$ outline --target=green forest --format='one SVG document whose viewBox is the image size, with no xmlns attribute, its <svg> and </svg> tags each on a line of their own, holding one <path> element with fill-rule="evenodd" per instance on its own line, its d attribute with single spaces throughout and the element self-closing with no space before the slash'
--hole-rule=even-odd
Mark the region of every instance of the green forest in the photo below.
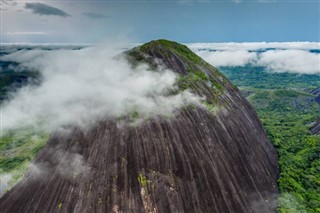
<svg viewBox="0 0 320 213">
<path fill-rule="evenodd" d="M 224 73 L 234 84 L 238 86 L 246 97 L 256 110 L 267 132 L 269 138 L 276 149 L 278 154 L 280 170 L 280 176 L 278 180 L 280 195 L 278 201 L 278 212 L 282 213 L 309 212 L 320 212 L 320 136 L 311 134 L 310 129 L 311 125 L 320 117 L 320 104 L 315 101 L 316 96 L 310 93 L 311 90 L 320 87 L 320 75 L 306 75 L 287 73 L 274 73 L 266 71 L 264 67 L 247 67 L 226 67 L 220 68 Z"/>
</svg>

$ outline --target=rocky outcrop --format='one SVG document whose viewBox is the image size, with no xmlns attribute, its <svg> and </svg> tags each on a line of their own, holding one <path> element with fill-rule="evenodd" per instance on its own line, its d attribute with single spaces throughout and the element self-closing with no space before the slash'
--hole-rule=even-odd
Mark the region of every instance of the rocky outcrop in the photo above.
<svg viewBox="0 0 320 213">
<path fill-rule="evenodd" d="M 312 124 L 310 130 L 312 134 L 314 134 L 319 135 L 320 133 L 320 118 Z M 310 93 L 314 95 L 316 95 L 315 101 L 319 104 L 320 104 L 320 88 L 315 88 L 317 89 L 313 89 Z"/>
<path fill-rule="evenodd" d="M 320 117 L 318 120 L 313 123 L 311 128 L 310 129 L 310 130 L 312 134 L 316 134 L 319 135 L 320 133 Z"/>
<path fill-rule="evenodd" d="M 204 106 L 189 106 L 180 110 L 172 117 L 155 117 L 136 125 L 116 120 L 102 120 L 86 130 L 75 127 L 53 133 L 46 146 L 40 151 L 23 180 L 1 198 L 0 209 L 5 212 L 178 212 L 274 212 L 276 207 L 275 202 L 278 193 L 276 181 L 278 176 L 278 167 L 276 153 L 252 107 L 234 86 L 218 71 L 193 53 L 186 47 L 177 43 L 159 39 L 126 52 L 127 58 L 135 65 L 142 62 L 150 65 L 150 69 L 155 70 L 160 67 L 165 67 L 180 75 L 177 84 L 179 90 L 188 89 L 194 93 L 204 97 Z"/>
<path fill-rule="evenodd" d="M 315 101 L 320 104 L 320 88 L 315 88 L 317 89 L 313 89 L 310 93 L 314 95 L 316 95 Z"/>
</svg>

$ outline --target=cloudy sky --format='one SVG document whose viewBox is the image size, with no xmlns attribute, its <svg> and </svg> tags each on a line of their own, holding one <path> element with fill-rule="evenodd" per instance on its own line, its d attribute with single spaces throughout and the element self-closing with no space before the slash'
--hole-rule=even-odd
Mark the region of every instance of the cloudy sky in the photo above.
<svg viewBox="0 0 320 213">
<path fill-rule="evenodd" d="M 319 25 L 320 19 L 320 0 L 313 0 L 294 1 L 284 0 L 223 0 L 207 1 L 203 0 L 185 1 L 168 0 L 164 1 L 152 0 L 123 0 L 115 1 L 101 0 L 97 1 L 93 0 L 88 1 L 84 0 L 48 0 L 32 1 L 22 0 L 18 1 L 6 0 L 1 0 L 1 38 L 3 43 L 17 42 L 38 43 L 94 43 L 103 41 L 124 40 L 135 42 L 143 42 L 154 39 L 165 38 L 187 43 L 194 42 L 230 42 L 285 41 L 320 41 L 320 32 Z"/>
</svg>

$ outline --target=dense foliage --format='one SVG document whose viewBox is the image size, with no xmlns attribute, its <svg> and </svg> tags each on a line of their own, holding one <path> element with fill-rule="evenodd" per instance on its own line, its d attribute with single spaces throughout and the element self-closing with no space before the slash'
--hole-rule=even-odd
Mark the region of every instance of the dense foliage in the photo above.
<svg viewBox="0 0 320 213">
<path fill-rule="evenodd" d="M 320 86 L 320 74 L 316 75 L 310 75 L 304 74 L 283 72 L 279 72 L 275 73 L 268 70 L 264 67 L 260 67 L 247 65 L 247 66 L 224 67 L 220 67 L 219 70 L 223 72 L 231 81 L 239 87 L 245 87 L 265 89 L 285 89 L 289 88 L 296 89 L 306 89 L 318 87 Z"/>
<path fill-rule="evenodd" d="M 39 151 L 45 144 L 48 139 L 48 134 L 41 132 L 35 130 L 31 128 L 27 128 L 25 129 L 13 130 L 4 134 L 0 139 L 0 176 L 2 180 L 0 191 L 3 190 L 9 190 L 23 175 L 29 166 L 31 161 Z"/>
<path fill-rule="evenodd" d="M 302 75 L 286 73 L 274 73 L 266 72 L 262 67 L 251 67 L 249 66 L 240 68 L 231 67 L 222 69 L 229 78 L 238 86 L 242 87 L 244 93 L 255 108 L 271 140 L 278 152 L 280 171 L 280 176 L 278 180 L 280 195 L 278 201 L 278 212 L 282 213 L 309 212 L 320 212 L 320 136 L 310 134 L 310 127 L 315 120 L 320 117 L 320 105 L 314 101 L 316 96 L 309 93 L 313 88 L 320 87 L 320 75 Z"/>
</svg>

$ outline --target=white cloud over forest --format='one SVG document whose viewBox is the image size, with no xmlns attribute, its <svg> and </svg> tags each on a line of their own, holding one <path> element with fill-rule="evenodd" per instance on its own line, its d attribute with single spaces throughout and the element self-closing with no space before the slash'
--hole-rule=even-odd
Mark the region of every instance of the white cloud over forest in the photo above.
<svg viewBox="0 0 320 213">
<path fill-rule="evenodd" d="M 285 72 L 283 71 L 305 74 L 313 74 L 317 73 L 320 74 L 320 54 L 312 53 L 308 51 L 302 50 L 271 50 L 261 54 L 256 63 L 259 65 L 263 65 L 267 67 L 271 70 L 277 72 Z"/>
<path fill-rule="evenodd" d="M 212 52 L 203 50 L 201 51 L 196 51 L 197 54 L 204 59 L 215 66 L 243 66 L 256 60 L 258 58 L 257 57 L 256 53 L 250 52 L 244 50 L 232 51 L 216 51 Z"/>
<path fill-rule="evenodd" d="M 200 56 L 213 65 L 218 67 L 221 66 L 243 66 L 247 64 L 250 64 L 258 66 L 264 66 L 268 68 L 268 70 L 275 72 L 289 72 L 305 74 L 320 74 L 320 53 L 315 51 L 311 52 L 311 50 L 316 50 L 320 51 L 320 43 L 316 42 L 274 42 L 270 43 L 264 42 L 255 42 L 251 43 L 199 43 L 189 44 L 188 46 Z"/>
<path fill-rule="evenodd" d="M 256 50 L 269 48 L 284 49 L 302 49 L 306 50 L 315 49 L 320 49 L 320 42 L 243 42 L 239 43 L 235 42 L 228 42 L 224 43 L 191 43 L 187 45 L 192 49 L 203 49 L 226 50 L 234 51 L 239 50 Z"/>
</svg>

